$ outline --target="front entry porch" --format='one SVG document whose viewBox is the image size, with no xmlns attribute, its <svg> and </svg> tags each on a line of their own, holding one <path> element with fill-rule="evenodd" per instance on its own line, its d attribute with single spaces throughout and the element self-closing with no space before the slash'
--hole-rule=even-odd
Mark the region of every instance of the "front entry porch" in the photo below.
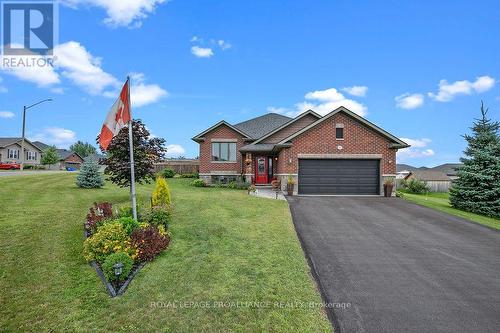
<svg viewBox="0 0 500 333">
<path fill-rule="evenodd" d="M 277 156 L 269 154 L 257 154 L 247 153 L 245 157 L 247 181 L 251 182 L 252 184 L 259 185 L 269 185 L 272 181 L 276 179 L 275 174 L 276 172 Z"/>
</svg>

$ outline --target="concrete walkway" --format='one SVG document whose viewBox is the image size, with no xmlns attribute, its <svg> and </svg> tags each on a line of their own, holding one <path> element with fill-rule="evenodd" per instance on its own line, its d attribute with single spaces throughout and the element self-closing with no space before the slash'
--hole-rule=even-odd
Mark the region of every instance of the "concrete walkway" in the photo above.
<svg viewBox="0 0 500 333">
<path fill-rule="evenodd" d="M 267 198 L 274 199 L 282 200 L 286 200 L 282 192 L 280 191 L 276 192 L 273 188 L 269 187 L 257 187 L 255 192 L 251 192 L 250 195 Z"/>
</svg>

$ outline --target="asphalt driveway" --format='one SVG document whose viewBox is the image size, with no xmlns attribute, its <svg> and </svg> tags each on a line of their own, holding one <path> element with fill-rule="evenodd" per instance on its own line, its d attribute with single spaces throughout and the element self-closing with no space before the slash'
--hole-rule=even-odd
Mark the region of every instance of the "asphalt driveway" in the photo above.
<svg viewBox="0 0 500 333">
<path fill-rule="evenodd" d="M 289 201 L 295 226 L 325 299 L 330 303 L 344 303 L 344 309 L 338 307 L 333 309 L 333 321 L 337 331 L 344 332 L 500 332 L 500 232 L 424 207 L 418 206 L 397 198 L 369 197 L 290 197 Z"/>
</svg>

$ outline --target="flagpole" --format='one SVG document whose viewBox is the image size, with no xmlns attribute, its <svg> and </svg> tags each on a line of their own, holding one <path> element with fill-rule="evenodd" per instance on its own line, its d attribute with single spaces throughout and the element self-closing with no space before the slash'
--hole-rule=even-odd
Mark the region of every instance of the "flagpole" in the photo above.
<svg viewBox="0 0 500 333">
<path fill-rule="evenodd" d="M 131 108 L 130 97 L 130 77 L 127 76 L 128 98 L 128 104 L 130 112 L 130 118 L 128 126 L 129 140 L 130 163 L 131 175 L 131 197 L 133 216 L 134 219 L 137 220 L 137 208 L 136 201 L 135 178 L 135 169 L 133 149 L 133 134 L 132 130 L 133 120 Z"/>
</svg>

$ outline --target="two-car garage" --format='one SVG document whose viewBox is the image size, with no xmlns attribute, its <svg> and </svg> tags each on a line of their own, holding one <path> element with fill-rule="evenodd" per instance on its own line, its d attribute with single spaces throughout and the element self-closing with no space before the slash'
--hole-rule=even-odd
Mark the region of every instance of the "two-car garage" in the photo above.
<svg viewBox="0 0 500 333">
<path fill-rule="evenodd" d="M 311 195 L 380 195 L 380 159 L 309 159 L 299 159 L 298 178 L 298 194 Z"/>
</svg>

